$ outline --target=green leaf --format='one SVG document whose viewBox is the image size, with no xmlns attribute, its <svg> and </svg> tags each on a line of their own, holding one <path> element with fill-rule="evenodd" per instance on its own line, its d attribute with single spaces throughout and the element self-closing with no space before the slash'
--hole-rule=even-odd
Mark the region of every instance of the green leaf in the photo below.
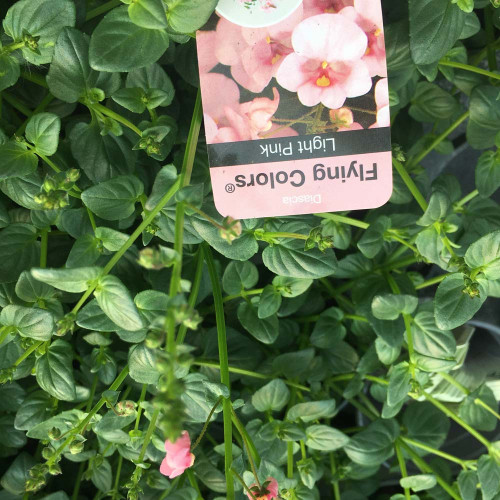
<svg viewBox="0 0 500 500">
<path fill-rule="evenodd" d="M 309 369 L 315 355 L 314 349 L 308 348 L 309 349 L 304 349 L 294 352 L 288 352 L 280 355 L 275 358 L 272 363 L 272 367 L 277 373 L 282 374 L 288 379 L 294 379 L 301 378 Z"/>
<path fill-rule="evenodd" d="M 60 32 L 65 27 L 75 25 L 75 4 L 69 0 L 19 0 L 8 11 L 2 23 L 6 34 L 17 42 L 21 41 L 26 33 L 34 37 L 39 37 L 37 44 L 37 51 L 31 50 L 27 45 L 22 50 L 23 57 L 29 62 L 36 65 L 46 64 L 51 62 L 55 43 Z"/>
<path fill-rule="evenodd" d="M 55 324 L 53 315 L 49 312 L 45 310 L 14 305 L 8 305 L 0 312 L 0 322 L 3 326 L 10 327 L 14 327 L 17 333 L 24 337 L 30 338 L 41 341 L 45 341 L 49 340 L 55 332 Z"/>
<path fill-rule="evenodd" d="M 277 275 L 286 277 L 312 279 L 317 278 L 322 278 L 334 274 L 337 267 L 337 260 L 334 252 L 330 248 L 323 252 L 316 248 L 308 251 L 304 251 L 304 241 L 296 239 L 282 239 L 278 244 L 270 245 L 264 249 L 262 256 L 265 266 L 270 270 Z"/>
<path fill-rule="evenodd" d="M 457 111 L 459 107 L 457 100 L 449 93 L 437 85 L 427 82 L 420 82 L 417 87 L 412 99 L 412 105 L 410 106 L 409 113 L 415 120 L 423 122 L 433 122 L 439 120 L 443 120 L 451 118 Z"/>
<path fill-rule="evenodd" d="M 477 472 L 481 486 L 481 490 L 484 500 L 491 500 L 496 496 L 500 488 L 500 467 L 493 458 L 487 455 L 482 455 L 477 462 Z"/>
<path fill-rule="evenodd" d="M 90 330 L 94 330 L 100 332 L 115 332 L 120 328 L 112 322 L 106 315 L 99 306 L 95 298 L 82 308 L 78 314 L 76 322 L 79 327 Z"/>
<path fill-rule="evenodd" d="M 158 60 L 168 47 L 169 43 L 169 36 L 165 30 L 143 28 L 131 21 L 126 6 L 114 9 L 106 15 L 93 32 L 90 41 L 89 57 L 91 67 L 96 70 L 111 72 L 123 72 L 150 65 Z"/>
<path fill-rule="evenodd" d="M 252 404 L 256 410 L 261 412 L 276 411 L 283 409 L 290 399 L 290 391 L 284 382 L 280 379 L 275 379 L 270 382 L 255 392 L 252 397 Z"/>
<path fill-rule="evenodd" d="M 142 329 L 144 324 L 135 304 L 132 299 L 128 290 L 122 282 L 116 277 L 111 274 L 100 279 L 97 287 L 94 293 L 96 299 L 100 307 L 109 318 L 117 325 L 125 330 L 132 331 L 136 331 Z"/>
<path fill-rule="evenodd" d="M 346 333 L 346 329 L 342 322 L 344 315 L 343 311 L 337 308 L 333 307 L 327 309 L 321 313 L 319 319 L 315 324 L 310 338 L 311 344 L 321 349 L 327 349 L 335 347 L 339 341 L 345 337 Z"/>
<path fill-rule="evenodd" d="M 273 344 L 279 336 L 279 324 L 277 316 L 273 315 L 264 319 L 260 319 L 258 315 L 258 309 L 251 303 L 243 302 L 238 306 L 237 315 L 241 324 L 251 335 L 264 344 Z"/>
<path fill-rule="evenodd" d="M 1 486 L 8 492 L 17 497 L 6 496 L 6 500 L 14 500 L 17 498 L 25 493 L 25 484 L 29 477 L 29 470 L 35 465 L 36 461 L 27 452 L 22 452 L 14 459 L 5 472 L 0 481 Z"/>
<path fill-rule="evenodd" d="M 0 411 L 8 413 L 15 412 L 19 410 L 26 398 L 26 392 L 21 385 L 15 382 L 11 382 L 0 387 Z"/>
<path fill-rule="evenodd" d="M 287 413 L 287 420 L 294 421 L 300 420 L 306 423 L 321 419 L 321 418 L 330 419 L 336 414 L 336 402 L 332 398 L 331 400 L 322 400 L 296 404 L 289 409 Z"/>
<path fill-rule="evenodd" d="M 402 294 L 395 295 L 393 294 L 385 294 L 383 295 L 378 295 L 374 297 L 371 305 L 373 314 L 377 319 L 384 320 L 395 320 L 402 314 L 412 314 L 418 306 L 418 298 L 414 296 Z"/>
<path fill-rule="evenodd" d="M 31 273 L 35 279 L 61 290 L 74 293 L 85 292 L 91 283 L 95 281 L 99 276 L 102 270 L 100 267 L 83 267 L 82 268 L 64 269 L 49 269 L 35 268 L 31 270 Z"/>
<path fill-rule="evenodd" d="M 21 430 L 29 431 L 36 426 L 50 417 L 51 400 L 48 394 L 42 391 L 36 391 L 25 399 L 16 414 L 14 425 L 15 428 Z"/>
<path fill-rule="evenodd" d="M 40 249 L 36 228 L 27 224 L 15 223 L 0 231 L 0 283 L 13 282 L 17 281 L 22 271 L 29 269 L 39 263 Z"/>
<path fill-rule="evenodd" d="M 27 140 L 34 145 L 38 153 L 48 156 L 53 155 L 57 150 L 59 142 L 59 135 L 61 127 L 61 121 L 59 117 L 52 113 L 43 112 L 45 113 L 38 113 L 29 118 L 25 132 Z"/>
<path fill-rule="evenodd" d="M 494 146 L 496 136 L 500 127 L 500 100 L 498 100 L 498 89 L 492 86 L 480 85 L 475 87 L 472 92 L 469 106 L 470 110 L 470 118 L 467 128 L 467 140 L 472 147 L 478 149 L 485 149 Z"/>
<path fill-rule="evenodd" d="M 118 251 L 126 243 L 129 238 L 129 235 L 115 230 L 110 228 L 104 227 L 97 227 L 95 233 L 96 238 L 101 241 L 105 249 L 109 251 L 114 252 Z"/>
<path fill-rule="evenodd" d="M 0 181 L 12 178 L 16 178 L 25 176 L 35 171 L 38 164 L 37 156 L 23 144 L 18 142 L 8 141 L 0 146 Z"/>
<path fill-rule="evenodd" d="M 465 255 L 465 261 L 468 266 L 476 271 L 479 267 L 480 270 L 488 280 L 495 280 L 500 279 L 500 229 L 484 236 L 472 244 L 469 247 Z"/>
<path fill-rule="evenodd" d="M 462 470 L 458 477 L 458 483 L 460 494 L 463 500 L 475 500 L 477 495 L 477 485 L 479 482 L 478 476 L 476 472 L 472 470 Z"/>
<path fill-rule="evenodd" d="M 267 285 L 264 289 L 260 296 L 260 299 L 258 305 L 258 316 L 260 319 L 264 319 L 274 315 L 278 312 L 281 306 L 282 300 L 281 294 L 277 291 L 273 285 Z"/>
<path fill-rule="evenodd" d="M 313 283 L 313 279 L 308 279 L 294 278 L 283 276 L 275 276 L 273 279 L 272 284 L 275 288 L 283 297 L 290 298 L 296 297 L 301 295 L 309 289 Z"/>
<path fill-rule="evenodd" d="M 411 384 L 412 376 L 407 362 L 403 362 L 393 367 L 389 378 L 389 384 L 387 392 L 387 404 L 392 407 L 395 407 L 405 400 L 411 389 Z"/>
<path fill-rule="evenodd" d="M 35 368 L 37 381 L 41 388 L 52 396 L 60 400 L 67 401 L 72 401 L 76 399 L 76 388 L 73 376 L 73 369 L 72 365 L 73 357 L 73 350 L 71 346 L 68 342 L 61 340 L 55 340 L 48 348 L 46 352 L 36 360 Z"/>
<path fill-rule="evenodd" d="M 140 196 L 144 191 L 144 187 L 141 181 L 135 176 L 121 176 L 99 184 L 84 191 L 81 196 L 84 203 L 94 214 L 106 220 L 121 220 L 126 218 L 133 214 L 135 210 L 135 204 Z"/>
<path fill-rule="evenodd" d="M 460 37 L 465 24 L 465 14 L 448 0 L 409 0 L 410 35 L 410 46 L 412 59 L 416 64 L 423 65 L 434 63 L 440 60 L 454 45 Z"/>
<path fill-rule="evenodd" d="M 394 452 L 394 442 L 399 434 L 399 425 L 393 420 L 380 420 L 372 423 L 364 430 L 356 434 L 344 448 L 348 456 L 353 462 L 366 466 L 374 466 L 379 465 L 392 456 Z"/>
<path fill-rule="evenodd" d="M 149 29 L 158 29 L 167 28 L 168 26 L 165 7 L 162 0 L 135 0 L 128 6 L 128 12 L 131 20 L 139 26 Z"/>
<path fill-rule="evenodd" d="M 77 238 L 71 249 L 66 262 L 66 268 L 77 268 L 83 266 L 88 267 L 96 263 L 96 262 L 102 254 L 99 248 L 99 240 L 91 234 L 85 234 Z"/>
<path fill-rule="evenodd" d="M 416 315 L 411 326 L 412 331 L 416 362 L 419 368 L 425 371 L 437 372 L 447 370 L 456 365 L 455 352 L 456 354 L 456 344 L 455 339 L 451 331 L 438 328 L 433 313 L 424 311 Z"/>
<path fill-rule="evenodd" d="M 384 234 L 391 226 L 391 222 L 389 218 L 385 216 L 381 216 L 373 223 L 370 226 L 363 234 L 357 244 L 359 249 L 365 257 L 372 259 L 378 255 L 382 248 L 384 243 Z"/>
<path fill-rule="evenodd" d="M 437 484 L 436 476 L 432 474 L 420 474 L 418 475 L 408 476 L 400 479 L 400 484 L 402 488 L 407 488 L 411 489 L 415 492 L 423 491 L 431 489 Z"/>
<path fill-rule="evenodd" d="M 414 402 L 407 407 L 403 416 L 403 424 L 407 431 L 408 437 L 432 447 L 439 449 L 445 441 L 450 428 L 450 420 L 438 409 L 428 402 Z M 427 454 L 419 448 L 412 447 L 414 451 L 420 455 Z"/>
<path fill-rule="evenodd" d="M 472 297 L 463 292 L 464 286 L 464 276 L 460 273 L 454 273 L 446 278 L 439 286 L 435 298 L 435 317 L 438 328 L 445 330 L 452 329 L 462 325 L 467 321 L 470 320 L 481 307 L 487 297 L 487 293 L 482 284 L 479 284 L 480 296 Z"/>
<path fill-rule="evenodd" d="M 27 436 L 34 439 L 43 440 L 49 440 L 49 433 L 51 429 L 55 427 L 61 430 L 62 434 L 74 429 L 78 424 L 86 415 L 85 413 L 76 409 L 64 411 L 42 422 L 29 430 Z"/>
<path fill-rule="evenodd" d="M 481 385 L 481 386 L 469 394 L 460 405 L 459 410 L 459 416 L 467 423 L 478 430 L 487 431 L 492 431 L 496 428 L 497 422 L 495 415 L 480 405 L 476 404 L 476 400 L 480 400 L 496 412 L 498 409 L 498 403 L 492 390 L 486 385 Z"/>
<path fill-rule="evenodd" d="M 154 109 L 158 106 L 169 106 L 172 102 L 175 95 L 175 88 L 170 78 L 162 67 L 159 64 L 155 63 L 148 66 L 130 71 L 126 77 L 126 88 L 140 88 L 144 93 L 146 99 L 145 106 L 150 109 Z"/>
<path fill-rule="evenodd" d="M 429 202 L 428 207 L 424 214 L 417 222 L 418 225 L 425 226 L 430 226 L 434 224 L 434 222 L 444 220 L 450 209 L 451 203 L 450 199 L 447 193 L 440 191 L 435 191 L 431 196 Z"/>
<path fill-rule="evenodd" d="M 99 466 L 94 466 L 91 471 L 91 475 L 90 478 L 95 487 L 99 490 L 105 493 L 109 492 L 112 487 L 112 471 L 110 463 L 107 459 L 103 459 L 102 463 L 99 464 Z"/>
<path fill-rule="evenodd" d="M 336 450 L 345 447 L 349 442 L 349 437 L 340 431 L 332 427 L 325 425 L 311 425 L 306 430 L 306 445 L 311 449 L 328 452 Z"/>
<path fill-rule="evenodd" d="M 40 193 L 41 181 L 40 177 L 37 172 L 18 178 L 14 177 L 0 182 L 0 190 L 13 201 L 24 208 L 38 210 L 40 209 L 40 205 L 35 201 L 35 197 Z"/>
<path fill-rule="evenodd" d="M 485 151 L 480 157 L 477 164 L 475 172 L 475 180 L 476 186 L 481 195 L 485 197 L 491 196 L 500 186 L 500 154 L 496 151 Z"/>
<path fill-rule="evenodd" d="M 106 181 L 110 181 L 118 176 L 130 174 L 133 172 L 136 157 L 135 152 L 131 151 L 129 142 L 122 136 L 116 136 L 112 134 L 101 135 L 101 130 L 97 123 L 77 123 L 70 132 L 71 152 L 84 172 L 94 183 L 101 183 Z"/>
<path fill-rule="evenodd" d="M 242 262 L 234 261 L 229 263 L 224 272 L 222 280 L 222 286 L 225 292 L 230 295 L 234 295 L 238 294 L 244 290 L 253 288 L 258 283 L 259 275 L 256 265 L 251 262 L 246 261 Z"/>
<path fill-rule="evenodd" d="M 19 430 L 13 429 L 14 419 L 14 415 L 5 414 L 0 416 L 0 431 L 2 435 L 2 445 L 9 448 L 16 448 L 14 449 L 22 448 L 26 445 L 27 439 L 25 433 Z"/>
<path fill-rule="evenodd" d="M 20 276 L 15 288 L 16 295 L 21 299 L 27 302 L 36 302 L 39 300 L 44 300 L 52 298 L 55 292 L 53 287 L 50 286 L 35 279 L 30 271 L 24 271 Z"/>
<path fill-rule="evenodd" d="M 20 74 L 20 69 L 19 64 L 17 60 L 13 55 L 7 54 L 2 54 L 0 57 L 0 92 L 14 85 L 18 81 Z"/>
<path fill-rule="evenodd" d="M 217 4 L 217 0 L 165 0 L 167 7 L 167 19 L 169 24 L 172 29 L 180 33 L 192 33 L 196 31 L 206 23 L 213 12 Z"/>
</svg>

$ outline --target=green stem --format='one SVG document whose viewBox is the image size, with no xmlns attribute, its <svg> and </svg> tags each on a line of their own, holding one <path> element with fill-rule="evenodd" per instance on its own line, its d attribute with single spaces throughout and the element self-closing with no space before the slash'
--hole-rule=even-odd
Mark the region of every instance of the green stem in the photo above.
<svg viewBox="0 0 500 500">
<path fill-rule="evenodd" d="M 440 283 L 447 277 L 451 275 L 453 273 L 448 273 L 441 275 L 426 281 L 416 286 L 416 290 L 420 290 Z"/>
<path fill-rule="evenodd" d="M 92 407 L 93 401 L 95 394 L 98 382 L 98 376 L 99 375 L 95 374 L 94 375 L 92 382 L 90 394 L 87 403 L 85 412 L 89 412 Z"/>
<path fill-rule="evenodd" d="M 300 440 L 300 447 L 302 460 L 306 460 L 307 458 L 307 454 L 305 444 L 306 443 L 302 440 Z"/>
<path fill-rule="evenodd" d="M 243 487 L 244 491 L 246 491 L 249 496 L 253 499 L 251 500 L 257 500 L 256 498 L 248 486 L 247 486 L 242 477 L 238 474 L 234 468 L 231 468 L 231 474 L 234 475 Z"/>
<path fill-rule="evenodd" d="M 48 228 L 46 228 L 41 230 L 41 244 L 40 263 L 40 267 L 42 268 L 46 268 L 47 266 L 48 240 L 48 232 L 49 232 Z"/>
<path fill-rule="evenodd" d="M 110 0 L 104 4 L 89 11 L 88 12 L 86 16 L 85 21 L 88 21 L 102 14 L 107 12 L 115 7 L 116 7 L 122 4 L 121 0 Z"/>
<path fill-rule="evenodd" d="M 156 407 L 153 413 L 148 427 L 146 433 L 142 447 L 138 458 L 136 463 L 142 463 L 148 447 L 150 441 L 154 431 L 156 427 L 156 422 L 160 412 L 161 411 Z"/>
<path fill-rule="evenodd" d="M 179 188 L 181 179 L 179 177 L 172 186 L 161 199 L 156 206 L 145 218 L 119 250 L 112 257 L 104 268 L 101 274 L 101 278 L 107 275 L 121 258 L 139 237 L 146 228 L 154 219 L 157 215 L 175 194 Z M 89 287 L 72 310 L 72 314 L 76 314 L 87 300 L 92 294 L 98 284 L 96 283 Z"/>
<path fill-rule="evenodd" d="M 461 500 L 461 498 L 449 484 L 430 466 L 413 451 L 410 447 L 400 440 L 398 439 L 400 445 L 410 456 L 412 460 L 415 464 L 421 471 L 425 473 L 429 473 L 435 475 L 436 479 L 438 483 L 450 496 L 456 500 Z"/>
<path fill-rule="evenodd" d="M 35 73 L 26 71 L 22 71 L 21 73 L 21 77 L 26 80 L 36 84 L 45 88 L 48 88 L 45 77 L 42 75 Z"/>
<path fill-rule="evenodd" d="M 0 346 L 1 346 L 8 336 L 8 335 L 13 333 L 16 331 L 15 327 L 7 326 L 3 326 L 5 327 L 0 327 Z"/>
<path fill-rule="evenodd" d="M 255 463 L 259 466 L 261 461 L 260 456 L 255 445 L 248 432 L 243 424 L 239 419 L 233 407 L 231 407 L 232 422 L 240 434 L 243 441 L 246 441 L 249 450 Z"/>
<path fill-rule="evenodd" d="M 0 50 L 0 54 L 3 55 L 11 53 L 16 50 L 23 48 L 26 45 L 24 41 L 20 42 L 13 42 L 7 45 L 3 46 Z"/>
<path fill-rule="evenodd" d="M 212 287 L 215 306 L 220 366 L 221 381 L 230 391 L 230 381 L 227 346 L 227 341 L 222 294 L 220 284 L 211 250 L 205 242 L 203 245 L 203 251 L 207 265 Z M 227 493 L 227 498 L 231 500 L 235 499 L 233 478 L 231 473 L 232 461 L 232 430 L 231 411 L 232 407 L 230 398 L 223 398 L 223 405 L 224 437 L 225 459 L 225 469 Z"/>
<path fill-rule="evenodd" d="M 54 100 L 54 96 L 52 94 L 48 93 L 36 108 L 32 112 L 30 117 L 36 115 L 36 114 L 41 112 Z M 24 133 L 29 119 L 25 120 L 23 124 L 16 130 L 15 135 L 20 136 Z"/>
<path fill-rule="evenodd" d="M 451 125 L 430 144 L 431 145 L 414 158 L 410 159 L 409 163 L 413 166 L 418 164 L 442 142 L 459 126 L 469 117 L 470 113 L 469 110 L 463 114 Z M 496 76 L 500 78 L 500 74 Z M 446 65 L 451 65 L 449 64 L 443 64 Z M 393 162 L 397 160 L 393 160 Z"/>
<path fill-rule="evenodd" d="M 496 51 L 494 47 L 495 37 L 495 27 L 493 22 L 494 10 L 493 6 L 489 4 L 486 8 L 484 12 L 485 18 L 485 28 L 487 40 L 487 50 L 488 66 L 491 71 L 496 71 L 498 68 L 496 56 Z M 496 77 L 500 79 L 500 74 Z"/>
<path fill-rule="evenodd" d="M 262 234 L 262 239 L 265 240 L 275 238 L 282 238 L 297 239 L 306 240 L 308 239 L 308 235 L 300 234 L 296 233 L 282 232 L 265 232 L 263 233 Z"/>
<path fill-rule="evenodd" d="M 7 103 L 27 117 L 31 117 L 32 113 L 31 109 L 29 108 L 19 100 L 19 99 L 4 91 L 3 90 L 2 95 L 2 96 Z"/>
<path fill-rule="evenodd" d="M 224 303 L 240 298 L 244 298 L 248 296 L 257 295 L 261 294 L 262 293 L 264 289 L 262 288 L 260 289 L 248 290 L 244 290 L 238 294 L 231 295 L 224 297 L 223 301 Z"/>
<path fill-rule="evenodd" d="M 188 479 L 192 487 L 196 490 L 197 494 L 198 495 L 197 500 L 203 500 L 203 496 L 202 495 L 197 481 L 194 473 L 192 469 L 189 469 L 186 471 Z"/>
<path fill-rule="evenodd" d="M 95 218 L 93 213 L 87 206 L 87 213 L 94 233 L 95 234 L 97 228 Z"/>
<path fill-rule="evenodd" d="M 400 439 L 404 441 L 407 444 L 416 447 L 434 455 L 438 456 L 452 462 L 461 465 L 465 469 L 468 467 L 467 462 L 459 458 L 431 447 L 425 444 L 418 441 L 413 440 L 413 439 L 401 436 Z"/>
<path fill-rule="evenodd" d="M 293 447 L 293 442 L 288 440 L 287 445 L 287 476 L 289 479 L 293 479 L 294 469 L 294 461 L 293 454 L 294 456 Z"/>
<path fill-rule="evenodd" d="M 121 470 L 123 461 L 123 457 L 120 453 L 118 457 L 118 462 L 117 466 L 116 473 L 113 490 L 112 495 L 112 500 L 114 500 L 119 497 L 120 480 Z"/>
<path fill-rule="evenodd" d="M 79 493 L 81 482 L 82 476 L 85 469 L 86 462 L 82 462 L 79 467 L 72 496 L 72 500 L 78 500 Z"/>
<path fill-rule="evenodd" d="M 345 224 L 360 228 L 365 230 L 369 228 L 370 224 L 352 218 L 331 213 L 316 213 L 315 216 L 336 222 Z"/>
<path fill-rule="evenodd" d="M 192 284 L 191 291 L 188 300 L 188 308 L 194 309 L 198 298 L 203 272 L 203 265 L 204 261 L 202 253 L 200 250 L 198 250 L 197 261 L 195 273 L 194 278 Z M 184 341 L 188 328 L 183 323 L 179 328 L 179 329 L 176 341 L 176 345 L 181 345 Z"/>
<path fill-rule="evenodd" d="M 99 103 L 95 103 L 89 107 L 96 112 L 107 116 L 113 119 L 122 124 L 137 134 L 137 135 L 142 136 L 142 131 L 136 126 L 131 122 L 119 114 L 111 110 L 105 106 Z"/>
<path fill-rule="evenodd" d="M 428 209 L 428 204 L 411 177 L 402 164 L 397 160 L 393 158 L 392 162 L 399 174 L 417 202 L 420 206 L 424 212 Z"/>
<path fill-rule="evenodd" d="M 276 377 L 273 375 L 266 375 L 248 370 L 235 367 L 229 365 L 228 367 L 229 372 L 263 380 L 271 380 Z M 203 366 L 220 370 L 220 364 L 216 362 L 208 361 L 196 361 L 192 364 L 199 366 Z M 293 387 L 306 392 L 310 392 L 312 390 L 307 387 L 292 381 L 284 380 L 284 381 L 288 386 Z"/>
<path fill-rule="evenodd" d="M 404 478 L 408 477 L 408 475 L 405 460 L 400 446 L 396 440 L 395 447 L 395 449 L 399 465 L 401 472 L 402 478 Z M 411 500 L 411 494 L 409 488 L 404 488 L 404 492 L 405 498 L 407 500 Z"/>
<path fill-rule="evenodd" d="M 457 202 L 455 205 L 455 208 L 460 208 L 462 207 L 470 201 L 477 197 L 479 195 L 479 191 L 476 189 Z"/>
<path fill-rule="evenodd" d="M 341 500 L 341 496 L 340 491 L 339 482 L 335 479 L 337 471 L 335 456 L 333 452 L 329 452 L 330 463 L 331 473 L 333 478 L 332 483 L 334 496 L 334 500 Z"/>
<path fill-rule="evenodd" d="M 135 422 L 134 429 L 136 432 L 139 428 L 140 421 L 142 414 L 142 408 L 141 404 L 145 399 L 147 392 L 147 390 L 148 384 L 143 384 L 141 391 L 140 398 L 139 397 L 138 405 L 137 414 Z"/>
<path fill-rule="evenodd" d="M 452 411 L 428 393 L 422 390 L 421 393 L 427 400 L 446 415 L 453 420 L 467 431 L 489 450 L 491 449 L 491 443 L 483 435 L 478 432 L 465 422 L 457 415 Z"/>
<path fill-rule="evenodd" d="M 219 397 L 216 402 L 213 406 L 206 420 L 202 430 L 200 434 L 195 442 L 191 447 L 191 451 L 194 451 L 200 443 L 210 424 L 212 417 L 214 413 L 221 401 L 221 397 Z"/>
<path fill-rule="evenodd" d="M 350 314 L 345 314 L 343 318 L 344 319 L 349 320 L 358 321 L 366 323 L 369 323 L 369 321 L 366 317 L 358 315 Z"/>
<path fill-rule="evenodd" d="M 17 367 L 44 343 L 43 341 L 38 341 L 27 349 L 18 359 L 14 362 L 13 367 Z"/>
<path fill-rule="evenodd" d="M 445 61 L 441 60 L 438 65 L 451 67 L 464 70 L 475 73 L 483 75 L 495 79 L 500 79 L 500 74 L 495 72 L 490 71 L 470 65 L 452 61 Z"/>
</svg>

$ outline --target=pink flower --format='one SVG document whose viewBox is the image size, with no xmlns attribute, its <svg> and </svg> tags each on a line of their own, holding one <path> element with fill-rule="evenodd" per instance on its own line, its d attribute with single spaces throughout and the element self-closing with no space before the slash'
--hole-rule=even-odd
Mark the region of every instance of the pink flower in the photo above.
<svg viewBox="0 0 500 500">
<path fill-rule="evenodd" d="M 303 4 L 304 6 L 304 16 L 305 18 L 320 14 L 327 13 L 337 13 L 345 7 L 354 5 L 354 0 L 304 0 Z"/>
<path fill-rule="evenodd" d="M 221 18 L 217 26 L 215 41 L 215 54 L 219 62 L 225 65 L 231 66 L 231 73 L 233 77 L 240 85 L 254 93 L 261 93 L 267 86 L 275 75 L 284 57 L 292 52 L 290 36 L 294 28 L 302 19 L 302 7 L 300 7 L 284 21 L 268 27 L 256 29 L 242 28 L 226 20 Z"/>
<path fill-rule="evenodd" d="M 191 441 L 188 432 L 184 431 L 181 436 L 173 443 L 168 440 L 165 441 L 166 456 L 162 462 L 160 468 L 160 473 L 172 479 L 182 474 L 187 469 L 193 465 L 195 457 L 190 451 L 191 445 Z"/>
<path fill-rule="evenodd" d="M 272 500 L 278 498 L 279 488 L 277 481 L 274 478 L 270 477 L 262 484 L 262 489 L 257 484 L 253 484 L 250 488 L 251 491 L 256 500 Z M 247 497 L 251 500 L 253 500 L 251 495 L 247 491 Z"/>
<path fill-rule="evenodd" d="M 389 95 L 388 80 L 389 79 L 385 78 L 378 81 L 375 87 L 375 98 L 377 106 L 377 119 L 375 124 L 369 128 L 390 127 L 390 114 Z"/>
<path fill-rule="evenodd" d="M 342 107 L 347 98 L 357 97 L 368 93 L 372 86 L 372 83 L 367 64 L 362 60 L 367 48 L 367 36 L 358 25 L 339 14 L 321 14 L 302 21 L 294 30 L 292 36 L 292 44 L 295 52 L 287 56 L 281 65 L 276 76 L 278 83 L 287 90 L 297 92 L 300 102 L 306 106 L 314 106 L 321 103 L 330 108 L 335 109 Z"/>
<path fill-rule="evenodd" d="M 280 97 L 277 89 L 273 87 L 273 100 L 266 98 L 256 98 L 252 101 L 240 104 L 240 112 L 248 121 L 250 133 L 253 139 L 258 139 L 261 132 L 269 131 L 273 125 L 271 119 L 279 107 Z"/>
<path fill-rule="evenodd" d="M 354 7 L 347 7 L 340 12 L 347 17 L 358 24 L 366 34 L 368 39 L 368 47 L 363 60 L 368 64 L 371 76 L 377 76 L 387 77 L 387 72 L 385 43 L 385 39 L 383 29 L 383 20 L 380 2 L 369 0 L 354 0 Z"/>
<path fill-rule="evenodd" d="M 200 75 L 200 81 L 203 94 L 203 107 L 204 113 L 208 115 L 218 122 L 225 117 L 225 109 L 230 108 L 237 111 L 239 107 L 240 93 L 239 88 L 235 82 L 229 78 L 219 73 L 206 73 Z"/>
<path fill-rule="evenodd" d="M 358 123 L 354 121 L 353 112 L 349 109 L 344 107 L 339 109 L 329 111 L 330 120 L 334 125 L 338 127 L 337 131 L 360 130 L 364 128 Z"/>
</svg>

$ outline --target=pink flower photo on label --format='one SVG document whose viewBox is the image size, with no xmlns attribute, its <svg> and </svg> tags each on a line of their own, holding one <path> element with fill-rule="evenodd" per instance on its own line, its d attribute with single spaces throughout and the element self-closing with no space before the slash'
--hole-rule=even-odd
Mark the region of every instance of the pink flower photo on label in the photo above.
<svg viewBox="0 0 500 500">
<path fill-rule="evenodd" d="M 375 91 L 375 96 L 377 107 L 376 123 L 370 128 L 383 127 L 390 127 L 390 111 L 389 96 L 388 79 L 386 78 L 381 80 L 376 84 Z"/>
<path fill-rule="evenodd" d="M 368 40 L 364 31 L 354 22 L 339 14 L 321 14 L 302 21 L 294 30 L 292 36 L 292 44 L 294 52 L 286 57 L 279 69 L 276 77 L 279 84 L 289 91 L 296 92 L 301 103 L 306 106 L 314 106 L 321 103 L 329 108 L 336 109 L 343 106 L 347 98 L 359 97 L 370 91 L 372 83 L 368 66 L 363 59 L 367 48 Z"/>
<path fill-rule="evenodd" d="M 354 0 L 303 0 L 304 10 L 304 17 L 309 17 L 320 14 L 327 13 L 338 13 L 345 7 L 354 5 Z"/>
</svg>

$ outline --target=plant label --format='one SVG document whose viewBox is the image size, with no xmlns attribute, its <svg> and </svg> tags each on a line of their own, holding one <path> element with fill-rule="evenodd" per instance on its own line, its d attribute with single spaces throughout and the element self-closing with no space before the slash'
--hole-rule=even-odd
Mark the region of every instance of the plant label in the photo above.
<svg viewBox="0 0 500 500">
<path fill-rule="evenodd" d="M 392 166 L 389 97 L 381 0 L 220 0 L 216 12 L 197 36 L 198 54 L 205 129 L 215 206 L 222 215 L 240 219 L 376 208 L 387 202 L 392 194 Z"/>
</svg>

